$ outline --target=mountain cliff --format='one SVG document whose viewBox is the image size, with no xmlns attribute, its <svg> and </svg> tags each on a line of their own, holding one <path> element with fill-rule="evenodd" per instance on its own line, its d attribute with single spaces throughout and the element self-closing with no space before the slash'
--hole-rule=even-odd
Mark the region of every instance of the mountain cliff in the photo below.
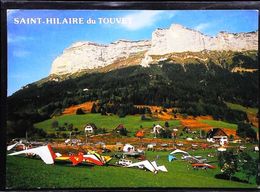
<svg viewBox="0 0 260 192">
<path fill-rule="evenodd" d="M 91 42 L 77 42 L 73 44 L 68 48 L 64 50 L 62 54 L 53 61 L 50 74 L 62 75 L 74 73 L 87 70 L 100 70 L 106 68 L 110 70 L 121 68 L 125 66 L 129 66 L 128 59 L 138 56 L 134 65 L 139 64 L 143 66 L 149 66 L 149 64 L 155 63 L 163 59 L 168 59 L 165 57 L 154 57 L 157 56 L 163 56 L 171 53 L 194 52 L 199 52 L 207 50 L 210 51 L 235 51 L 258 50 L 258 31 L 245 33 L 234 33 L 220 32 L 217 36 L 213 37 L 205 35 L 198 31 L 186 28 L 178 24 L 172 24 L 169 29 L 158 29 L 153 32 L 151 40 L 144 40 L 136 41 L 120 40 L 107 45 L 104 45 Z"/>
<path fill-rule="evenodd" d="M 53 61 L 52 65 L 51 74 L 63 74 L 79 72 L 79 71 L 89 69 L 101 68 L 113 63 L 121 59 L 127 58 L 139 52 L 146 51 L 150 48 L 151 44 L 150 41 L 134 41 L 120 40 L 107 45 L 98 44 L 91 42 L 79 42 L 75 43 L 68 48 L 64 50 L 62 54 Z"/>
</svg>

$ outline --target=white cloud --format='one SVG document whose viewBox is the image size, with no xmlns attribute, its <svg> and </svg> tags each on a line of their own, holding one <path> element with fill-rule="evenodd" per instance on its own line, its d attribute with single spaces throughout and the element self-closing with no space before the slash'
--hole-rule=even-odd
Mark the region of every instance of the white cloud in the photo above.
<svg viewBox="0 0 260 192">
<path fill-rule="evenodd" d="M 20 57 L 26 57 L 30 55 L 31 53 L 29 51 L 25 50 L 14 50 L 13 52 L 13 56 L 18 57 L 22 58 Z"/>
<path fill-rule="evenodd" d="M 8 34 L 8 40 L 7 38 L 8 43 L 14 43 L 26 41 L 31 40 L 35 39 L 34 38 L 29 36 L 22 36 L 16 35 Z"/>
<path fill-rule="evenodd" d="M 131 21 L 126 24 L 122 24 L 123 26 L 129 30 L 133 30 L 132 31 L 141 29 L 147 27 L 151 26 L 157 21 L 161 19 L 161 14 L 165 11 L 158 11 L 147 10 L 143 11 L 139 11 L 135 13 L 124 16 L 130 20 Z"/>
<path fill-rule="evenodd" d="M 195 28 L 194 29 L 202 32 L 203 31 L 211 26 L 211 23 L 200 23 L 199 25 L 195 26 Z"/>
</svg>

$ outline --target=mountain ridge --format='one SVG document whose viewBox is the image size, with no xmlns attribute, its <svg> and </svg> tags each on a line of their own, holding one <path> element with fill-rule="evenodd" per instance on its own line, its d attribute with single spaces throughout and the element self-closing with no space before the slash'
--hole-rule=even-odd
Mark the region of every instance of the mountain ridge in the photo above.
<svg viewBox="0 0 260 192">
<path fill-rule="evenodd" d="M 76 42 L 64 50 L 62 54 L 53 61 L 50 74 L 60 75 L 77 73 L 77 72 L 96 69 L 101 69 L 115 63 L 119 60 L 126 60 L 130 57 L 141 52 L 146 52 L 140 59 L 139 65 L 146 67 L 158 61 L 151 58 L 156 55 L 165 55 L 171 53 L 178 53 L 190 51 L 193 52 L 198 52 L 207 50 L 210 51 L 235 51 L 258 50 L 258 31 L 252 32 L 233 33 L 219 32 L 216 36 L 212 37 L 204 34 L 196 30 L 187 28 L 177 24 L 173 24 L 167 29 L 156 29 L 152 34 L 152 40 L 139 40 L 135 41 L 125 40 L 118 40 L 107 45 L 87 41 L 85 42 Z"/>
</svg>

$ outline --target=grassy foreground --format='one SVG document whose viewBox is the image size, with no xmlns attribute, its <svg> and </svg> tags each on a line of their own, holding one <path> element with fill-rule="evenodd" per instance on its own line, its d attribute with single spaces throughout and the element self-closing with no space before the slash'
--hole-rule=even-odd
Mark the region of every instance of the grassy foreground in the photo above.
<svg viewBox="0 0 260 192">
<path fill-rule="evenodd" d="M 128 187 L 132 188 L 141 187 L 183 187 L 220 188 L 256 188 L 256 185 L 218 179 L 214 178 L 214 175 L 221 172 L 218 168 L 213 170 L 193 170 L 190 164 L 184 161 L 178 160 L 171 163 L 167 161 L 168 152 L 148 152 L 147 157 L 151 160 L 155 159 L 156 155 L 161 155 L 157 162 L 159 165 L 163 164 L 168 168 L 168 173 L 160 172 L 156 175 L 150 172 L 137 169 L 108 166 L 94 166 L 92 167 L 85 165 L 73 167 L 68 164 L 45 165 L 41 160 L 35 159 L 30 159 L 22 157 L 12 156 L 7 157 L 7 188 L 11 189 L 48 188 L 94 188 L 119 187 L 117 188 Z"/>
<path fill-rule="evenodd" d="M 149 120 L 141 120 L 141 116 L 137 115 L 133 116 L 129 115 L 123 118 L 120 118 L 116 115 L 108 116 L 102 116 L 101 114 L 97 114 L 89 113 L 90 114 L 78 115 L 65 115 L 54 118 L 56 119 L 51 119 L 35 124 L 35 127 L 44 129 L 46 131 L 51 132 L 55 130 L 51 127 L 51 123 L 55 120 L 59 122 L 59 125 L 63 125 L 65 122 L 70 123 L 71 123 L 77 128 L 82 131 L 84 127 L 87 123 L 95 123 L 95 125 L 99 128 L 104 128 L 110 131 L 116 128 L 119 124 L 123 124 L 127 130 L 133 131 L 137 131 L 140 127 L 141 126 L 144 128 L 152 128 L 153 124 L 157 124 L 164 125 L 165 121 Z M 168 121 L 170 126 L 177 126 L 181 123 L 177 120 L 170 120 L 172 121 Z"/>
</svg>

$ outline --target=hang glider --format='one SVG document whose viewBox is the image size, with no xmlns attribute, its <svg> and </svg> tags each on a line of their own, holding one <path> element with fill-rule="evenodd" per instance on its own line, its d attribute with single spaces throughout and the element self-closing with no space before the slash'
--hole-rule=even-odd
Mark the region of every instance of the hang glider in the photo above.
<svg viewBox="0 0 260 192">
<path fill-rule="evenodd" d="M 158 174 L 158 171 L 168 172 L 168 171 L 164 165 L 162 166 L 158 166 L 155 161 L 151 162 L 147 160 L 139 162 L 136 163 L 133 163 L 127 166 L 128 167 L 137 167 L 141 169 L 146 169 L 156 174 L 157 172 Z"/>
<path fill-rule="evenodd" d="M 177 149 L 175 150 L 169 154 L 172 154 L 181 153 L 185 155 L 189 155 L 189 153 L 185 151 Z"/>
<path fill-rule="evenodd" d="M 207 162 L 207 159 L 203 158 L 200 156 L 194 156 L 188 155 L 184 155 L 183 154 L 182 159 L 187 161 L 191 163 L 203 163 Z"/>
<path fill-rule="evenodd" d="M 43 146 L 31 149 L 21 151 L 9 154 L 10 156 L 24 154 L 33 154 L 37 155 L 47 164 L 54 164 L 54 161 L 57 160 L 67 161 L 71 161 L 74 166 L 79 164 L 80 163 L 85 162 L 90 164 L 99 165 L 101 166 L 106 164 L 113 158 L 109 156 L 102 156 L 97 153 L 93 151 L 92 151 L 85 155 L 81 152 L 75 155 L 63 155 L 59 153 L 54 153 L 50 145 L 45 145 L 47 146 Z"/>
<path fill-rule="evenodd" d="M 7 151 L 9 151 L 13 149 L 19 142 L 17 142 L 11 145 L 7 146 Z"/>
<path fill-rule="evenodd" d="M 35 148 L 25 150 L 17 152 L 15 152 L 7 155 L 11 156 L 23 154 L 34 154 L 39 156 L 44 162 L 44 163 L 49 164 L 54 164 L 54 160 L 57 156 L 56 155 L 52 150 L 52 149 L 50 145 L 45 145 L 47 146 L 43 146 Z"/>
<path fill-rule="evenodd" d="M 191 167 L 196 168 L 207 169 L 208 168 L 213 169 L 217 168 L 215 166 L 205 163 L 196 163 L 191 165 L 193 166 Z"/>
</svg>

